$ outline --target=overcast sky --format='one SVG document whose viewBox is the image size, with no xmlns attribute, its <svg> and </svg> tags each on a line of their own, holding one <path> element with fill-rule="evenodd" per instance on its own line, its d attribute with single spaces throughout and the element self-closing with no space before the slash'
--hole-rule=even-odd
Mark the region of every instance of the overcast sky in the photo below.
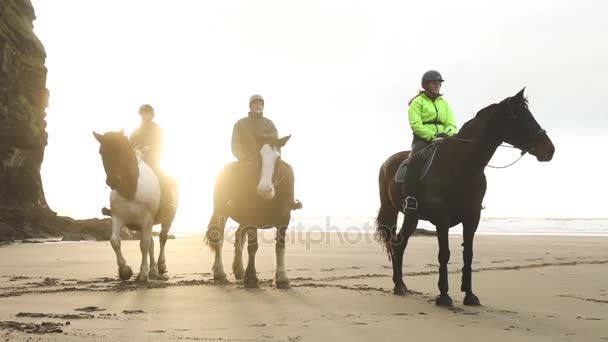
<svg viewBox="0 0 608 342">
<path fill-rule="evenodd" d="M 539 163 L 529 155 L 509 170 L 489 170 L 485 217 L 605 217 L 605 199 L 608 188 L 605 176 L 608 113 L 604 80 L 608 78 L 607 1 L 442 1 L 426 2 L 368 0 L 247 1 L 200 1 L 32 0 L 36 11 L 35 31 L 46 47 L 50 104 L 47 113 L 49 140 L 42 171 L 47 201 L 61 214 L 83 217 L 97 216 L 107 199 L 103 170 L 91 130 L 132 129 L 138 125 L 137 109 L 141 103 L 152 103 L 167 136 L 166 168 L 177 176 L 183 189 L 179 219 L 183 226 L 200 226 L 210 213 L 213 182 L 221 166 L 231 159 L 230 140 L 233 122 L 247 114 L 248 96 L 260 92 L 266 99 L 266 115 L 274 121 L 281 135 L 294 135 L 283 151 L 283 158 L 294 166 L 296 177 L 296 196 L 304 202 L 303 216 L 373 216 L 378 208 L 377 172 L 382 162 L 394 152 L 410 148 L 411 134 L 407 120 L 407 101 L 416 93 L 423 71 L 437 68 L 446 80 L 443 90 L 460 126 L 482 108 L 514 94 L 526 85 L 532 112 L 553 140 L 557 150 L 553 162 Z M 518 157 L 517 152 L 508 150 L 499 152 L 492 163 L 506 164 Z M 72 164 L 67 168 L 64 156 L 69 156 Z"/>
</svg>

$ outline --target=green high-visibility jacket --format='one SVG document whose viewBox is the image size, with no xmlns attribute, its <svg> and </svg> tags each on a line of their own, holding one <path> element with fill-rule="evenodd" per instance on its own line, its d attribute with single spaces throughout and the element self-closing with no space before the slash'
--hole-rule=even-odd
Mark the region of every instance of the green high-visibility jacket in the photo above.
<svg viewBox="0 0 608 342">
<path fill-rule="evenodd" d="M 433 101 L 425 94 L 421 93 L 410 103 L 408 114 L 409 120 L 413 133 L 417 136 L 427 141 L 433 140 L 438 134 L 443 133 L 447 134 L 451 136 L 455 134 L 457 129 L 453 113 L 448 103 L 440 96 Z"/>
</svg>

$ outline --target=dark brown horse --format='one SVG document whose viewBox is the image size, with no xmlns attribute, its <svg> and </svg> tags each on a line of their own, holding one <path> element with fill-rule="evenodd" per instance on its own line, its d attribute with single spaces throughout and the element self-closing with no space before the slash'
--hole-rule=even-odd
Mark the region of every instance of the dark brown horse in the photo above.
<svg viewBox="0 0 608 342">
<path fill-rule="evenodd" d="M 226 222 L 230 217 L 239 224 L 235 237 L 235 255 L 232 267 L 236 280 L 244 279 L 245 286 L 249 288 L 259 287 L 255 267 L 255 255 L 258 249 L 257 229 L 277 227 L 275 283 L 277 288 L 289 288 L 289 281 L 284 264 L 285 242 L 286 231 L 291 218 L 291 211 L 300 208 L 301 204 L 294 200 L 294 175 L 291 166 L 281 160 L 281 148 L 286 144 L 290 136 L 279 139 L 269 138 L 262 142 L 259 158 L 250 162 L 232 162 L 224 167 L 216 181 L 214 195 L 214 210 L 204 239 L 216 256 L 212 269 L 215 281 L 223 282 L 227 280 L 222 261 L 222 248 Z M 249 258 L 247 267 L 244 271 L 242 260 L 242 251 L 245 237 L 248 237 L 248 250 Z"/>
<path fill-rule="evenodd" d="M 473 251 L 473 239 L 479 223 L 482 204 L 486 189 L 486 180 L 484 169 L 500 145 L 505 142 L 535 156 L 538 161 L 551 161 L 555 149 L 550 139 L 534 118 L 529 109 L 522 89 L 518 94 L 483 109 L 472 119 L 465 123 L 455 138 L 442 141 L 438 147 L 430 170 L 418 186 L 417 198 L 419 205 L 418 211 L 406 214 L 402 228 L 396 233 L 397 217 L 403 202 L 403 193 L 402 184 L 395 182 L 394 176 L 401 162 L 408 157 L 409 151 L 396 153 L 382 164 L 379 176 L 379 185 L 381 205 L 376 221 L 377 236 L 385 246 L 393 266 L 394 294 L 403 295 L 408 291 L 402 277 L 402 265 L 404 253 L 409 238 L 415 230 L 419 219 L 428 221 L 435 225 L 439 247 L 439 279 L 438 286 L 441 294 L 436 298 L 436 305 L 447 306 L 452 305 L 452 300 L 448 294 L 448 275 L 447 266 L 450 256 L 448 240 L 448 229 L 462 222 L 463 228 L 463 255 L 462 282 L 461 289 L 465 294 L 464 305 L 480 305 L 478 297 L 473 293 L 471 280 Z"/>
</svg>

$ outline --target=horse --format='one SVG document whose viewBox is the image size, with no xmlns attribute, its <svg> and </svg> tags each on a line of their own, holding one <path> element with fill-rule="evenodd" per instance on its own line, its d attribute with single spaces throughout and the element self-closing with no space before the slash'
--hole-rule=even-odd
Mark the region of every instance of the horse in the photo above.
<svg viewBox="0 0 608 342">
<path fill-rule="evenodd" d="M 460 131 L 452 138 L 446 138 L 439 142 L 433 162 L 426 176 L 418 183 L 416 196 L 419 204 L 418 211 L 403 210 L 404 193 L 403 184 L 397 183 L 394 176 L 400 165 L 409 155 L 409 151 L 398 152 L 390 157 L 382 164 L 379 174 L 379 191 L 381 204 L 376 221 L 376 237 L 384 246 L 393 267 L 394 295 L 405 295 L 408 290 L 402 278 L 402 266 L 404 253 L 409 239 L 416 229 L 419 220 L 425 220 L 435 225 L 439 247 L 438 259 L 439 263 L 439 277 L 438 286 L 440 293 L 436 298 L 435 303 L 440 306 L 452 306 L 453 302 L 448 293 L 448 275 L 447 266 L 450 256 L 448 233 L 449 228 L 461 223 L 463 227 L 463 261 L 461 291 L 465 292 L 464 305 L 481 305 L 479 299 L 472 290 L 472 279 L 473 239 L 479 224 L 483 200 L 487 185 L 484 169 L 499 146 L 505 142 L 521 150 L 522 154 L 529 153 L 541 162 L 547 162 L 551 160 L 555 151 L 555 147 L 546 133 L 537 122 L 528 107 L 528 101 L 524 94 L 525 88 L 513 96 L 480 110 L 474 118 L 465 123 Z M 402 227 L 397 235 L 396 230 L 398 214 L 403 211 L 405 216 Z"/>
<path fill-rule="evenodd" d="M 235 237 L 235 252 L 232 268 L 236 280 L 244 280 L 245 288 L 256 288 L 260 286 L 255 267 L 255 256 L 258 249 L 257 229 L 277 228 L 275 252 L 276 252 L 276 263 L 274 283 L 277 288 L 285 289 L 290 287 L 285 265 L 285 245 L 286 231 L 291 218 L 291 211 L 302 208 L 300 201 L 294 201 L 294 175 L 292 167 L 281 159 L 281 149 L 292 136 L 287 136 L 280 139 L 271 137 L 261 139 L 259 157 L 249 162 L 231 162 L 224 166 L 216 180 L 213 201 L 213 212 L 208 225 L 204 240 L 216 256 L 212 268 L 214 281 L 221 283 L 227 281 L 222 259 L 222 249 L 226 222 L 230 217 L 239 224 Z M 248 237 L 247 249 L 249 258 L 246 270 L 243 269 L 242 253 L 245 235 Z"/>
<path fill-rule="evenodd" d="M 104 214 L 112 216 L 112 232 L 110 241 L 117 258 L 119 276 L 121 280 L 129 280 L 133 274 L 131 267 L 127 265 L 126 261 L 122 254 L 120 232 L 124 226 L 132 230 L 141 231 L 140 247 L 142 255 L 141 265 L 137 280 L 144 282 L 148 281 L 149 277 L 156 278 L 167 272 L 165 253 L 165 246 L 170 228 L 175 217 L 177 206 L 177 187 L 173 183 L 171 187 L 171 196 L 175 204 L 168 207 L 162 216 L 158 215 L 161 189 L 158 177 L 150 166 L 143 161 L 143 153 L 131 147 L 128 139 L 122 130 L 118 132 L 108 132 L 103 135 L 93 132 L 94 136 L 100 144 L 99 152 L 101 156 L 106 175 L 106 183 L 112 190 L 110 194 L 110 212 Z M 159 236 L 160 248 L 158 263 L 154 260 L 154 243 L 152 235 L 152 226 L 161 223 L 161 231 Z M 148 254 L 151 259 L 148 263 Z"/>
</svg>

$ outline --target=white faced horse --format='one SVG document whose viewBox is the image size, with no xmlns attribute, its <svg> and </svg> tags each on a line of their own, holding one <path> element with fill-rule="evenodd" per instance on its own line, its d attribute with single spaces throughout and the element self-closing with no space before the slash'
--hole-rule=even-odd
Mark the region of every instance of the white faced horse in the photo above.
<svg viewBox="0 0 608 342">
<path fill-rule="evenodd" d="M 226 221 L 230 218 L 240 224 L 235 236 L 235 255 L 232 267 L 236 280 L 244 279 L 245 287 L 259 287 L 255 267 L 255 255 L 258 248 L 257 229 L 277 227 L 276 250 L 276 265 L 274 282 L 277 288 L 288 288 L 289 284 L 284 261 L 286 232 L 291 216 L 291 211 L 302 207 L 300 202 L 294 200 L 294 175 L 291 166 L 281 160 L 281 149 L 291 137 L 287 136 L 281 139 L 269 138 L 262 143 L 259 158 L 249 163 L 233 162 L 223 168 L 215 184 L 214 201 L 214 210 L 205 237 L 207 243 L 215 254 L 213 269 L 214 280 L 222 282 L 226 280 L 222 259 L 222 248 Z M 245 235 L 248 237 L 248 249 L 249 258 L 246 270 L 243 268 L 242 253 Z"/>
<path fill-rule="evenodd" d="M 159 210 L 161 190 L 159 180 L 154 172 L 142 159 L 143 155 L 132 148 L 126 136 L 121 132 L 109 132 L 102 135 L 94 132 L 94 136 L 100 143 L 100 152 L 107 178 L 106 183 L 112 190 L 110 196 L 110 207 L 112 219 L 112 234 L 110 239 L 112 247 L 116 255 L 120 280 L 128 280 L 133 273 L 122 254 L 120 232 L 123 227 L 141 231 L 140 247 L 142 255 L 141 267 L 137 280 L 142 281 L 147 281 L 149 277 L 158 277 L 160 273 L 166 273 L 165 245 L 168 233 L 175 215 L 175 206 L 172 215 L 163 215 L 160 222 L 155 222 Z M 154 258 L 154 244 L 152 236 L 152 226 L 157 223 L 162 223 L 160 237 L 160 251 L 158 265 Z"/>
</svg>

